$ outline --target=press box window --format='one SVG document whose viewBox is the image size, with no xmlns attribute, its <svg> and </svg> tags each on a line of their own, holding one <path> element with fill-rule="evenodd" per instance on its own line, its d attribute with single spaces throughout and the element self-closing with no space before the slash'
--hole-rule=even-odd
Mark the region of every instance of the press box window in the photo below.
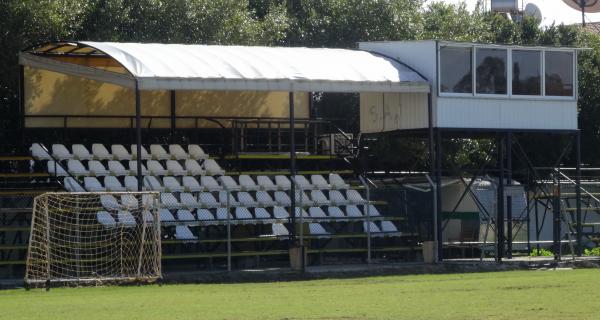
<svg viewBox="0 0 600 320">
<path fill-rule="evenodd" d="M 476 54 L 476 92 L 479 94 L 498 94 L 503 95 L 507 94 L 507 50 L 499 49 L 477 49 Z"/>
<path fill-rule="evenodd" d="M 442 47 L 440 50 L 440 66 L 441 92 L 448 93 L 472 93 L 472 49 L 469 47 Z"/>
<path fill-rule="evenodd" d="M 574 91 L 574 75 L 573 54 L 572 52 L 550 51 L 545 51 L 545 92 L 546 96 L 573 96 Z"/>
<path fill-rule="evenodd" d="M 540 51 L 526 50 L 512 50 L 512 94 L 516 95 L 541 96 L 541 55 Z"/>
</svg>

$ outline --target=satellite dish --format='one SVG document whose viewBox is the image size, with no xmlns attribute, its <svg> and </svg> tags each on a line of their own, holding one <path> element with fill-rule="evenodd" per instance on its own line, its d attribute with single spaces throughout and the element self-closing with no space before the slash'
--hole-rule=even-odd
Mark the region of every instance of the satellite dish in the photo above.
<svg viewBox="0 0 600 320">
<path fill-rule="evenodd" d="M 538 21 L 542 21 L 542 13 L 539 7 L 533 3 L 528 3 L 525 8 L 523 14 L 526 16 L 532 17 Z"/>
<path fill-rule="evenodd" d="M 583 11 L 589 13 L 595 13 L 600 12 L 600 1 L 598 0 L 563 0 L 564 4 L 565 3 L 572 8 L 577 10 L 579 11 Z"/>
</svg>

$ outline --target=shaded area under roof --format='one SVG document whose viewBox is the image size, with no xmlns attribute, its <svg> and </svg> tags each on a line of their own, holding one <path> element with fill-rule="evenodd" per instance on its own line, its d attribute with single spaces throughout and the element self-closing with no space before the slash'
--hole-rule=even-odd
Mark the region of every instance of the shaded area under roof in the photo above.
<svg viewBox="0 0 600 320">
<path fill-rule="evenodd" d="M 412 69 L 398 61 L 378 54 L 357 50 L 295 47 L 270 47 L 136 43 L 90 42 L 59 42 L 45 44 L 25 50 L 20 55 L 20 64 L 80 76 L 133 88 L 137 82 L 139 90 L 234 90 L 257 91 L 313 91 L 348 92 L 429 92 L 429 82 Z"/>
</svg>

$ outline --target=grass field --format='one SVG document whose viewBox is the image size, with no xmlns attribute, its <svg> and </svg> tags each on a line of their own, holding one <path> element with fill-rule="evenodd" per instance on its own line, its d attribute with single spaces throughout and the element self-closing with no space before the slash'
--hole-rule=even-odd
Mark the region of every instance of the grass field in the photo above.
<svg viewBox="0 0 600 320">
<path fill-rule="evenodd" d="M 73 319 L 77 320 L 110 319 L 512 319 L 600 319 L 600 270 L 588 269 L 584 270 L 530 271 L 438 275 L 395 276 L 269 283 L 177 285 L 126 287 L 72 288 L 52 289 L 49 293 L 42 290 L 12 290 L 0 291 L 0 319 Z"/>
</svg>

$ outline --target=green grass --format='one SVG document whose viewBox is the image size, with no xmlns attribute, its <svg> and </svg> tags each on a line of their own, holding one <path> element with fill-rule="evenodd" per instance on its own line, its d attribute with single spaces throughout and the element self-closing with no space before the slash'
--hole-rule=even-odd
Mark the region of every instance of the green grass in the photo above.
<svg viewBox="0 0 600 320">
<path fill-rule="evenodd" d="M 599 306 L 600 270 L 526 271 L 438 275 L 396 276 L 269 283 L 177 285 L 130 287 L 70 288 L 53 289 L 48 292 L 41 290 L 12 290 L 0 291 L 0 319 L 73 319 L 77 320 L 148 319 L 512 319 L 600 319 Z"/>
</svg>

